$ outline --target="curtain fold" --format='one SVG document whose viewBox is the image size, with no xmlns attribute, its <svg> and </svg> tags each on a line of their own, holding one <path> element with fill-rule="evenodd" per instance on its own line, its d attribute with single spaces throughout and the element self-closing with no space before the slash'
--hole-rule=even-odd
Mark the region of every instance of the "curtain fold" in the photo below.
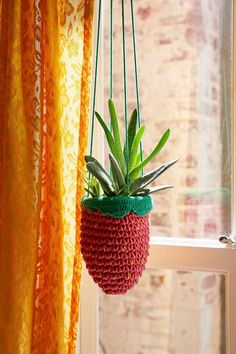
<svg viewBox="0 0 236 354">
<path fill-rule="evenodd" d="M 93 20 L 94 3 L 90 0 L 0 0 L 0 189 L 0 353 L 13 354 L 76 353 L 76 345 L 81 267 L 81 258 L 79 244 L 80 202 L 83 193 L 83 183 L 81 173 L 84 168 L 83 156 L 86 151 L 90 92 Z"/>
</svg>

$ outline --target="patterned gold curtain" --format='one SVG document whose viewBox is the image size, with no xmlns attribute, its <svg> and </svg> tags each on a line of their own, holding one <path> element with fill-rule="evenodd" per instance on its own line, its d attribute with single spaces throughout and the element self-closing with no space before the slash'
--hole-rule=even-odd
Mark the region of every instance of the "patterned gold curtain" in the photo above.
<svg viewBox="0 0 236 354">
<path fill-rule="evenodd" d="M 81 257 L 79 247 L 80 200 L 83 193 L 83 185 L 80 172 L 83 167 L 83 157 L 87 142 L 87 129 L 90 89 L 93 10 L 93 0 L 0 0 L 0 233 L 0 353 L 8 354 L 46 354 L 75 353 L 78 318 L 79 290 L 81 270 Z"/>
</svg>

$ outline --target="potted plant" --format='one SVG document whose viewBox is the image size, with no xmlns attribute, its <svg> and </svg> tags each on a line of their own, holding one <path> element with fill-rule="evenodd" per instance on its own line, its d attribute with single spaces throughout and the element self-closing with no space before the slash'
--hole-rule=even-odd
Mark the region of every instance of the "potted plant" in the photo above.
<svg viewBox="0 0 236 354">
<path fill-rule="evenodd" d="M 89 177 L 86 181 L 87 196 L 82 199 L 81 240 L 81 251 L 88 270 L 96 283 L 108 294 L 121 294 L 125 292 L 136 284 L 144 269 L 148 258 L 150 233 L 149 222 L 149 215 L 152 208 L 152 199 L 149 195 L 174 186 L 168 185 L 156 187 L 149 187 L 150 183 L 155 180 L 170 167 L 178 161 L 176 160 L 165 163 L 147 174 L 143 174 L 143 169 L 161 150 L 169 138 L 170 130 L 166 130 L 151 153 L 142 160 L 142 152 L 139 147 L 145 130 L 145 125 L 140 126 L 137 130 L 137 110 L 133 112 L 129 122 L 126 143 L 122 146 L 119 126 L 115 106 L 111 98 L 108 102 L 112 129 L 111 133 L 101 116 L 96 112 L 96 116 L 104 131 L 110 150 L 109 156 L 110 166 L 110 172 L 106 171 L 102 165 L 92 156 L 85 156 L 86 165 Z"/>
</svg>

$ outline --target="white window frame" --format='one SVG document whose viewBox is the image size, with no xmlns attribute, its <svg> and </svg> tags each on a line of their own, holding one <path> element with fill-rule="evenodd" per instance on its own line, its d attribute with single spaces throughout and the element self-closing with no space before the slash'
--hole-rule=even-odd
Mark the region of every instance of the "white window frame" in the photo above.
<svg viewBox="0 0 236 354">
<path fill-rule="evenodd" d="M 220 273 L 225 275 L 226 293 L 226 354 L 236 354 L 236 251 L 236 244 L 225 245 L 216 240 L 181 238 L 151 237 L 151 241 L 150 254 L 147 265 L 147 269 L 167 269 L 193 271 L 203 271 Z M 81 289 L 80 326 L 79 331 L 78 348 L 79 354 L 99 354 L 99 304 L 98 287 L 92 280 L 88 274 L 84 265 L 83 269 Z M 232 0 L 233 22 L 233 77 L 232 100 L 232 205 L 232 234 L 231 238 L 236 242 L 236 90 L 235 86 L 236 80 L 236 0 Z M 102 139 L 101 130 L 98 128 L 97 140 L 95 143 L 95 150 L 98 156 L 103 157 L 103 144 L 101 144 Z M 103 66 L 102 60 L 103 56 L 101 53 L 99 76 L 98 80 L 103 88 L 102 80 L 103 76 L 102 70 Z M 102 112 L 103 102 L 102 89 L 98 91 L 99 95 L 97 105 Z"/>
</svg>

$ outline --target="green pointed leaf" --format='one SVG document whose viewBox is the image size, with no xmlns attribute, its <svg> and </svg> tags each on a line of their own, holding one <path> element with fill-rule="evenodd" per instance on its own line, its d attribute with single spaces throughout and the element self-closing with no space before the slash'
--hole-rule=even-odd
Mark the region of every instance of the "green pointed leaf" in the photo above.
<svg viewBox="0 0 236 354">
<path fill-rule="evenodd" d="M 100 196 L 100 187 L 99 183 L 96 178 L 92 175 L 90 181 L 86 181 L 90 191 L 91 189 L 93 192 L 97 197 Z M 84 158 L 87 163 L 89 162 L 93 162 L 99 168 L 106 174 L 109 179 L 110 177 L 109 175 L 103 167 L 94 157 L 87 155 L 86 154 Z"/>
<path fill-rule="evenodd" d="M 123 174 L 119 165 L 116 160 L 112 154 L 109 154 L 109 156 L 111 167 L 113 178 L 118 190 L 118 191 L 124 187 L 125 185 L 125 180 Z"/>
<path fill-rule="evenodd" d="M 98 181 L 95 186 L 96 194 L 98 197 L 101 195 L 100 189 L 100 185 Z"/>
<path fill-rule="evenodd" d="M 96 178 L 92 175 L 90 180 L 88 181 L 87 182 L 87 191 L 90 190 L 88 191 L 94 194 L 93 196 L 95 197 L 96 195 L 96 197 L 100 196 L 101 192 L 100 194 L 100 187 L 99 183 Z"/>
<path fill-rule="evenodd" d="M 111 178 L 100 169 L 97 165 L 92 162 L 88 162 L 86 166 L 88 170 L 99 182 L 103 190 L 109 195 L 115 195 L 113 186 Z"/>
<path fill-rule="evenodd" d="M 135 109 L 132 114 L 129 122 L 128 131 L 128 141 L 129 149 L 128 154 L 130 158 L 130 156 L 131 149 L 133 142 L 133 140 L 136 134 L 137 122 L 137 110 Z M 126 158 L 126 142 L 124 146 L 123 153 L 124 157 Z"/>
<path fill-rule="evenodd" d="M 158 177 L 170 167 L 178 161 L 179 160 L 173 160 L 175 161 L 171 161 L 162 165 L 156 169 L 143 176 L 140 177 L 135 180 L 132 181 L 130 185 L 130 193 L 132 194 L 134 193 L 141 188 L 143 189 L 144 188 Z"/>
<path fill-rule="evenodd" d="M 115 141 L 117 152 L 119 162 L 120 160 L 120 165 L 125 176 L 126 172 L 126 165 L 125 160 L 122 149 L 121 139 L 119 126 L 117 116 L 115 107 L 114 103 L 112 99 L 109 99 L 108 102 L 109 109 L 112 126 L 112 128 L 114 139 L 114 143 Z"/>
<path fill-rule="evenodd" d="M 135 163 L 135 167 L 139 165 L 141 161 L 141 154 L 140 151 L 137 155 Z M 144 151 L 142 151 L 142 158 L 144 155 Z"/>
<path fill-rule="evenodd" d="M 92 175 L 91 182 L 91 188 L 93 192 L 93 194 L 97 197 L 101 196 L 100 195 L 100 187 L 99 183 L 95 177 L 93 176 Z"/>
<path fill-rule="evenodd" d="M 85 188 L 83 189 L 89 194 L 87 195 L 91 195 L 91 197 L 93 197 L 94 198 L 98 196 L 92 192 L 91 189 Z"/>
<path fill-rule="evenodd" d="M 139 129 L 133 140 L 133 143 L 131 149 L 129 163 L 129 173 L 135 168 L 135 164 L 139 147 L 140 143 L 141 140 L 145 130 L 145 126 L 143 124 Z"/>
<path fill-rule="evenodd" d="M 92 156 L 86 155 L 85 154 L 84 158 L 86 162 L 86 163 L 91 162 L 92 162 L 100 168 L 103 172 L 109 176 L 109 175 L 103 167 L 98 161 L 97 159 Z"/>
<path fill-rule="evenodd" d="M 144 189 L 140 189 L 135 192 L 136 193 L 131 195 L 147 195 L 152 194 L 156 192 L 158 192 L 162 190 L 166 190 L 167 189 L 175 187 L 172 185 L 162 185 L 164 186 L 160 186 L 151 188 Z"/>
<path fill-rule="evenodd" d="M 96 178 L 92 175 L 90 181 L 90 185 L 93 186 L 97 183 L 98 183 Z"/>
<path fill-rule="evenodd" d="M 135 179 L 140 173 L 143 168 L 159 153 L 164 146 L 168 139 L 170 135 L 170 129 L 167 129 L 152 152 L 136 167 L 133 170 L 130 174 L 131 179 Z"/>
<path fill-rule="evenodd" d="M 117 195 L 125 195 L 124 190 L 125 192 L 125 185 L 123 188 L 118 191 Z"/>
<path fill-rule="evenodd" d="M 88 180 L 88 184 L 87 182 L 88 187 L 92 189 L 94 185 L 95 181 L 97 181 L 95 177 L 92 175 L 91 177 L 90 175 L 90 180 Z"/>
<path fill-rule="evenodd" d="M 129 157 L 130 155 L 131 149 L 135 135 L 136 135 L 137 121 L 137 109 L 135 109 L 132 114 L 130 120 L 128 128 L 128 137 L 129 153 Z"/>
<path fill-rule="evenodd" d="M 103 129 L 106 136 L 107 141 L 110 148 L 112 152 L 115 156 L 117 155 L 116 146 L 113 138 L 112 135 L 109 130 L 101 116 L 100 116 L 98 112 L 95 112 L 95 114 L 99 122 Z"/>
<path fill-rule="evenodd" d="M 92 191 L 96 196 L 96 190 L 95 185 L 93 185 L 92 190 Z"/>
<path fill-rule="evenodd" d="M 126 165 L 123 154 L 121 154 L 122 156 L 120 157 L 120 153 L 118 153 L 117 147 L 114 140 L 112 135 L 101 116 L 100 116 L 98 112 L 95 112 L 95 114 L 99 122 L 103 129 L 106 136 L 107 141 L 111 151 L 117 160 L 125 176 L 126 172 Z"/>
<path fill-rule="evenodd" d="M 82 178 L 86 185 L 87 184 L 88 186 L 89 182 L 87 178 L 82 176 Z"/>
</svg>

